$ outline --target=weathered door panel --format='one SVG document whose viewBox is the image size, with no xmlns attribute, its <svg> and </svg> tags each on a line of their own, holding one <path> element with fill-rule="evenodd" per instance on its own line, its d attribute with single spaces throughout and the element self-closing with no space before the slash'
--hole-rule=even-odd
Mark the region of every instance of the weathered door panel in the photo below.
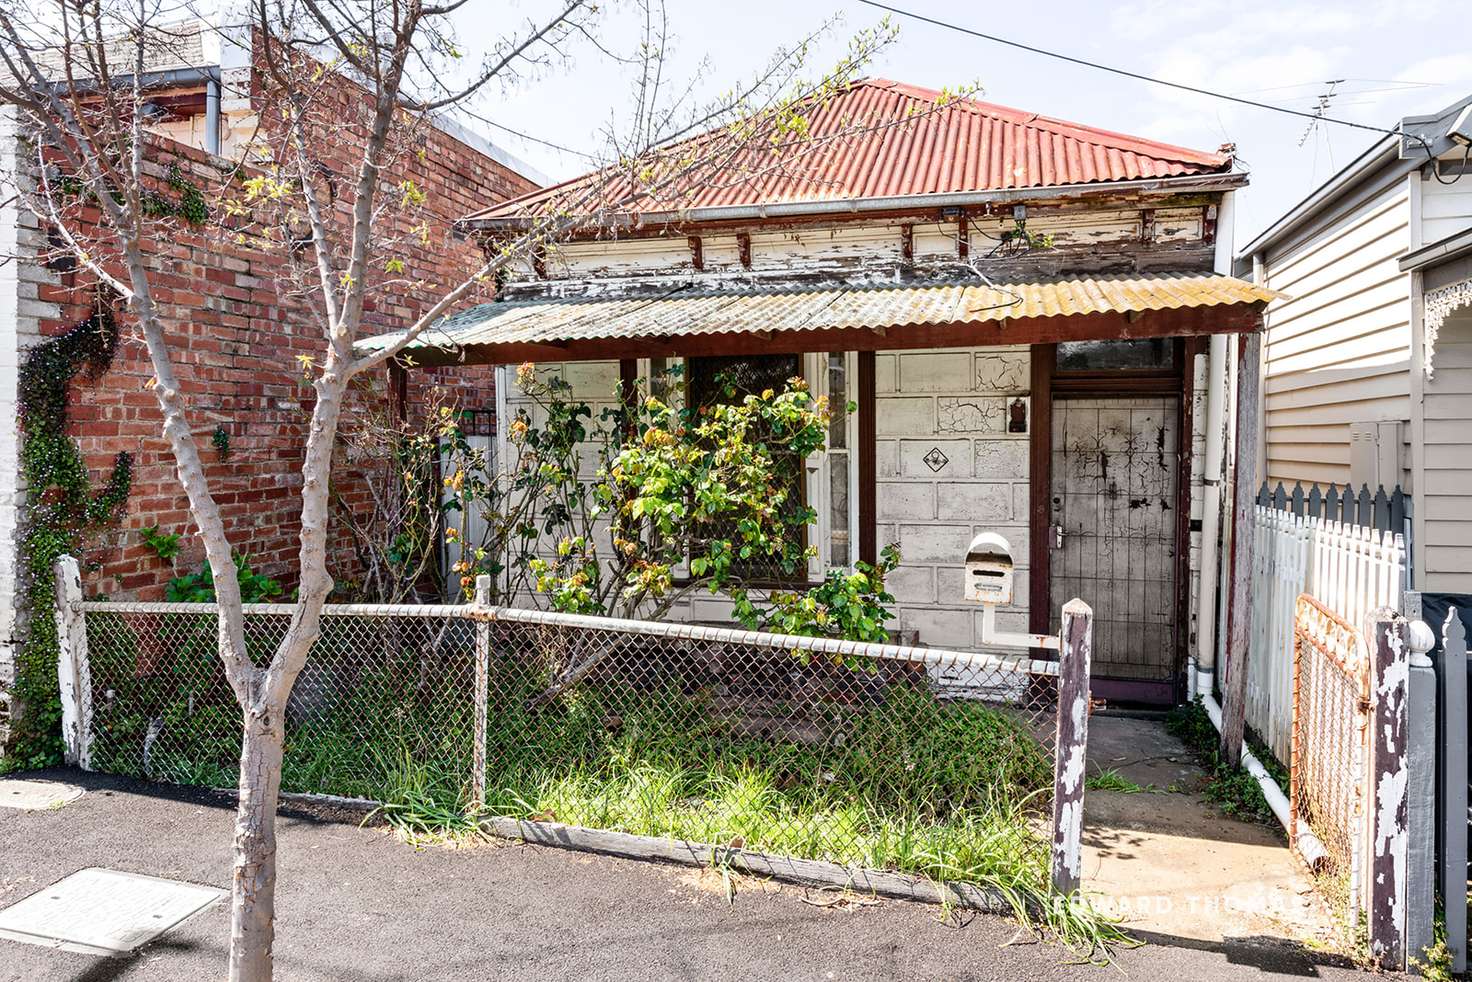
<svg viewBox="0 0 1472 982">
<path fill-rule="evenodd" d="M 1176 582 L 1179 401 L 1173 397 L 1058 399 L 1053 409 L 1050 577 L 1054 626 L 1061 604 L 1076 595 L 1092 605 L 1095 613 L 1093 673 L 1099 677 L 1148 682 L 1172 680 L 1177 668 Z"/>
</svg>

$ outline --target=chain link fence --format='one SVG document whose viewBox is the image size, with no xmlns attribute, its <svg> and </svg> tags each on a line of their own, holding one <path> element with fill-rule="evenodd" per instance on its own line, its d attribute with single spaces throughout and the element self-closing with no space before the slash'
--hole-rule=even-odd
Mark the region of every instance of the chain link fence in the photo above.
<svg viewBox="0 0 1472 982">
<path fill-rule="evenodd" d="M 452 801 L 471 780 L 475 624 L 455 606 L 412 606 L 327 613 L 321 620 L 321 635 L 290 696 L 282 790 L 381 800 L 397 791 L 416 789 Z M 238 779 L 242 716 L 217 654 L 218 619 L 214 604 L 86 603 L 88 697 L 82 708 L 87 765 L 99 771 L 192 785 L 233 788 Z M 257 665 L 265 666 L 286 634 L 292 609 L 289 605 L 248 605 L 244 624 L 248 651 Z"/>
<path fill-rule="evenodd" d="M 1015 889 L 1048 886 L 1059 698 L 1057 661 L 466 605 L 373 607 L 328 605 L 319 639 L 290 699 L 282 790 L 398 802 L 427 803 L 488 818 L 568 826 Z M 73 654 L 81 764 L 94 770 L 186 784 L 234 787 L 240 748 L 240 714 L 216 653 L 217 616 L 213 604 L 78 603 L 84 639 Z M 249 605 L 245 611 L 250 654 L 261 665 L 270 658 L 290 622 L 290 605 Z"/>
</svg>

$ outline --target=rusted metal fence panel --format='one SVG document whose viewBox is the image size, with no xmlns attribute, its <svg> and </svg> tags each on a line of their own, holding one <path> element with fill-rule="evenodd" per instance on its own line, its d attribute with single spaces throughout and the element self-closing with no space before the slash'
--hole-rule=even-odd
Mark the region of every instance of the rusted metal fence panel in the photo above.
<svg viewBox="0 0 1472 982">
<path fill-rule="evenodd" d="M 1294 705 L 1290 773 L 1291 841 L 1296 844 L 1302 822 L 1324 846 L 1324 856 L 1313 865 L 1320 888 L 1351 932 L 1364 923 L 1371 958 L 1383 968 L 1400 971 L 1430 943 L 1432 924 L 1429 847 L 1413 851 L 1410 841 L 1413 819 L 1420 836 L 1433 839 L 1435 740 L 1425 738 L 1437 727 L 1435 688 L 1424 652 L 1430 647 L 1430 630 L 1385 606 L 1369 612 L 1361 630 L 1317 599 L 1306 595 L 1299 597 L 1295 625 Z M 1422 855 L 1427 870 L 1410 870 L 1411 855 Z"/>
<path fill-rule="evenodd" d="M 1300 823 L 1306 824 L 1322 844 L 1325 852 L 1317 870 L 1320 886 L 1333 907 L 1351 924 L 1362 906 L 1365 860 L 1364 829 L 1367 750 L 1371 691 L 1369 668 L 1355 627 L 1319 601 L 1306 595 L 1298 598 L 1295 625 L 1294 693 L 1290 770 L 1290 843 L 1299 842 Z"/>
</svg>

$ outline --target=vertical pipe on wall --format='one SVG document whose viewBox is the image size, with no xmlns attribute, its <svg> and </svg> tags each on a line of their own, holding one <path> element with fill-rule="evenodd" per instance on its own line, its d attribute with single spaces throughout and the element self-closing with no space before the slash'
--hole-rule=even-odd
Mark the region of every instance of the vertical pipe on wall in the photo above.
<svg viewBox="0 0 1472 982">
<path fill-rule="evenodd" d="M 877 539 L 876 390 L 876 357 L 874 351 L 860 351 L 858 355 L 858 424 L 858 443 L 857 447 L 859 496 L 857 507 L 859 522 L 858 559 L 871 564 L 877 562 L 878 550 Z"/>
<path fill-rule="evenodd" d="M 1197 673 L 1196 692 L 1210 694 L 1216 665 L 1217 603 L 1220 562 L 1222 557 L 1220 520 L 1224 480 L 1227 355 L 1228 335 L 1212 335 L 1207 356 L 1207 397 L 1205 430 L 1206 440 L 1203 466 L 1203 506 L 1201 540 L 1200 608 L 1195 656 Z"/>
<path fill-rule="evenodd" d="M 1201 623 L 1203 594 L 1200 588 L 1204 559 L 1209 553 L 1202 536 L 1203 511 L 1209 486 L 1204 484 L 1205 468 L 1207 382 L 1209 358 L 1203 338 L 1192 338 L 1187 350 L 1186 379 L 1188 387 L 1182 401 L 1182 410 L 1189 420 L 1189 427 L 1182 427 L 1182 455 L 1183 490 L 1187 507 L 1183 510 L 1179 540 L 1184 550 L 1184 561 L 1179 564 L 1185 589 L 1181 591 L 1181 607 L 1184 611 L 1182 643 L 1186 658 L 1185 685 L 1187 699 L 1195 699 L 1198 689 L 1197 632 Z"/>
<path fill-rule="evenodd" d="M 206 87 L 205 135 L 205 148 L 209 153 L 218 156 L 221 152 L 220 81 L 218 74 L 212 74 L 207 78 Z"/>
<path fill-rule="evenodd" d="M 1217 599 L 1222 555 L 1220 518 L 1221 513 L 1226 443 L 1226 413 L 1228 358 L 1228 335 L 1211 336 L 1207 356 L 1207 388 L 1204 459 L 1202 463 L 1203 491 L 1198 629 L 1195 656 L 1196 675 L 1194 688 L 1197 693 L 1211 694 L 1217 658 Z M 1232 272 L 1234 213 L 1233 192 L 1225 192 L 1219 206 L 1214 271 L 1226 276 Z"/>
</svg>

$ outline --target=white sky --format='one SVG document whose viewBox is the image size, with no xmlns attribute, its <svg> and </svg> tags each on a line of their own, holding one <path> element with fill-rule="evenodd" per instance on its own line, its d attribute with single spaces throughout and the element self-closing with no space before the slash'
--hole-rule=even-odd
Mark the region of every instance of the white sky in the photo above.
<svg viewBox="0 0 1472 982">
<path fill-rule="evenodd" d="M 1088 60 L 1302 110 L 1313 110 L 1328 81 L 1340 78 L 1328 114 L 1386 128 L 1404 115 L 1434 112 L 1472 91 L 1472 15 L 1467 0 L 1233 0 L 1138 0 L 1117 4 L 1070 0 L 977 3 L 952 0 L 891 0 L 895 6 Z M 1251 186 L 1240 196 L 1235 240 L 1239 246 L 1373 142 L 1376 134 L 1330 125 L 1310 130 L 1308 121 L 1180 92 L 1067 64 L 899 17 L 900 37 L 869 73 L 929 87 L 980 83 L 984 99 L 1026 110 L 1204 150 L 1232 141 L 1251 172 Z M 763 65 L 779 41 L 792 41 L 837 13 L 844 20 L 810 62 L 815 73 L 832 64 L 855 29 L 877 23 L 880 13 L 850 0 L 667 0 L 675 42 L 670 62 L 678 79 L 697 78 L 697 90 L 713 97 Z M 598 150 L 598 129 L 631 95 L 628 71 L 584 42 L 571 48 L 569 58 L 483 104 L 482 111 L 496 122 L 575 149 Z M 493 140 L 557 179 L 586 170 L 579 159 L 477 124 Z M 614 0 L 600 13 L 604 36 L 626 51 L 636 38 L 629 8 Z M 471 48 L 487 11 L 484 0 L 471 0 L 461 28 Z M 521 0 L 510 7 L 529 17 L 554 5 Z"/>
</svg>

